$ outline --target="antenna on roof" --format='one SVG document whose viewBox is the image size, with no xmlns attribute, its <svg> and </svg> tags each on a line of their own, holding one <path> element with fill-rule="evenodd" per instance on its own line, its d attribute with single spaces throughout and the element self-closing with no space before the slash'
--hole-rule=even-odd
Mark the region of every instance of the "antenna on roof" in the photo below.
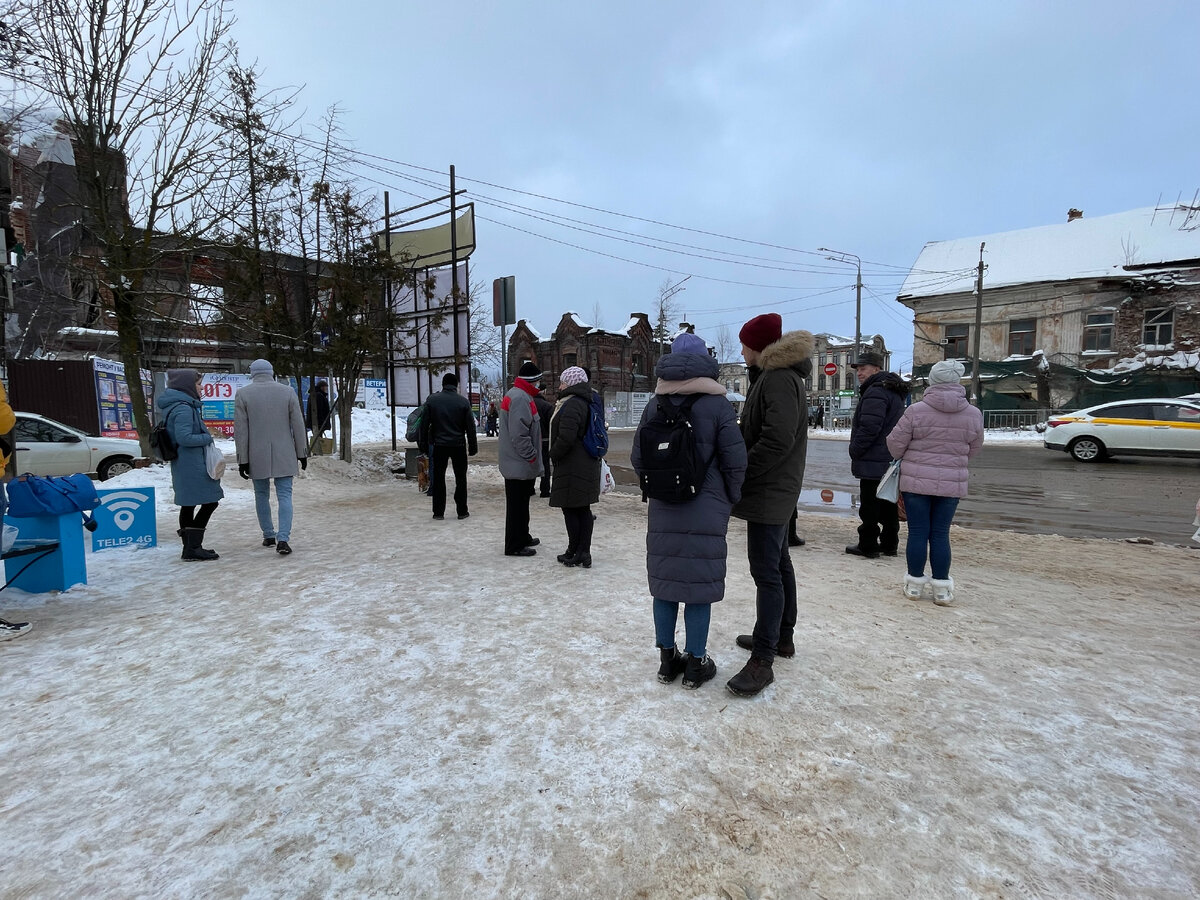
<svg viewBox="0 0 1200 900">
<path fill-rule="evenodd" d="M 1161 190 L 1155 205 L 1154 211 L 1152 214 L 1151 225 L 1153 225 L 1156 215 L 1159 210 L 1161 203 L 1161 198 L 1162 194 Z"/>
</svg>

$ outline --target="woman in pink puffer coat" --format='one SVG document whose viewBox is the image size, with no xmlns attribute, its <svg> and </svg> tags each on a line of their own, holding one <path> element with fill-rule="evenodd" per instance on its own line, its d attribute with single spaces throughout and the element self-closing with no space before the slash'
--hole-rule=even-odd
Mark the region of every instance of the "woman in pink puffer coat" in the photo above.
<svg viewBox="0 0 1200 900">
<path fill-rule="evenodd" d="M 923 399 L 909 407 L 885 440 L 894 459 L 901 459 L 900 487 L 906 508 L 908 531 L 904 595 L 919 600 L 931 586 L 934 604 L 949 605 L 953 599 L 953 582 L 949 574 L 951 559 L 949 529 L 960 498 L 967 496 L 968 460 L 978 452 L 984 440 L 982 412 L 968 403 L 961 381 L 965 370 L 962 362 L 947 359 L 932 366 Z M 933 579 L 924 574 L 927 555 Z"/>
</svg>

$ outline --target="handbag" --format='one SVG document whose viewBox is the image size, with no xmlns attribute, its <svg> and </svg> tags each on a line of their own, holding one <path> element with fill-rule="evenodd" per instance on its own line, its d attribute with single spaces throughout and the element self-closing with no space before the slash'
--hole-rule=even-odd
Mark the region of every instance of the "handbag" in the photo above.
<svg viewBox="0 0 1200 900">
<path fill-rule="evenodd" d="M 214 442 L 211 442 L 205 446 L 205 458 L 207 470 L 209 477 L 215 480 L 220 480 L 224 472 L 226 465 L 223 455 L 216 447 Z"/>
<path fill-rule="evenodd" d="M 615 488 L 615 482 L 610 468 L 605 460 L 601 459 L 600 480 L 601 490 L 601 494 L 611 493 Z"/>
<path fill-rule="evenodd" d="M 7 485 L 8 501 L 7 515 L 16 518 L 26 518 L 44 516 L 61 516 L 82 512 L 85 527 L 93 531 L 97 525 L 87 513 L 101 504 L 92 480 L 85 474 L 74 474 L 69 476 L 45 477 L 30 475 L 20 475 Z"/>
<path fill-rule="evenodd" d="M 899 496 L 899 490 L 900 460 L 893 460 L 879 482 L 876 492 L 876 498 L 892 503 L 897 503 Z"/>
</svg>

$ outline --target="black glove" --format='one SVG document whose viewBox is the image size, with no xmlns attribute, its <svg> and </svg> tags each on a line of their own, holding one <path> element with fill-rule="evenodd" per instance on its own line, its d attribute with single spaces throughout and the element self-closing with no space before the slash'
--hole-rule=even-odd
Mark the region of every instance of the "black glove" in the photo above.
<svg viewBox="0 0 1200 900">
<path fill-rule="evenodd" d="M 239 475 L 244 479 L 250 479 L 249 468 L 249 464 L 239 464 L 238 467 Z"/>
<path fill-rule="evenodd" d="M 307 467 L 308 458 L 306 457 L 299 458 L 299 462 L 301 469 L 306 471 Z"/>
</svg>

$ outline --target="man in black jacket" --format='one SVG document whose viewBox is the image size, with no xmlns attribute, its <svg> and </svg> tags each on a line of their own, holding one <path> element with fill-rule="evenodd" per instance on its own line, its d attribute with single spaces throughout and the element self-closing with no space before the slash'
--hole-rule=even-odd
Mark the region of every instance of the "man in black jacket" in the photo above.
<svg viewBox="0 0 1200 900">
<path fill-rule="evenodd" d="M 756 586 L 756 622 L 752 633 L 737 636 L 737 646 L 751 651 L 751 658 L 726 685 L 737 696 L 755 696 L 774 680 L 773 663 L 776 656 L 789 658 L 795 655 L 794 630 L 797 619 L 797 597 L 795 576 L 788 548 L 788 523 L 796 507 L 803 480 L 807 443 L 807 401 L 804 380 L 810 375 L 814 338 L 807 330 L 783 333 L 780 315 L 769 313 L 752 318 L 738 333 L 751 382 L 740 423 L 747 450 L 747 467 L 740 501 L 732 508 L 732 515 L 747 521 L 747 553 L 750 572 Z"/>
<path fill-rule="evenodd" d="M 321 454 L 321 442 L 324 437 L 324 433 L 329 429 L 331 408 L 329 399 L 327 382 L 322 380 L 317 382 L 309 393 L 306 417 L 306 425 L 313 434 L 312 450 L 314 455 Z"/>
<path fill-rule="evenodd" d="M 882 555 L 897 556 L 899 533 L 898 508 L 895 504 L 880 500 L 876 496 L 878 485 L 892 459 L 885 440 L 903 414 L 909 387 L 898 375 L 883 370 L 883 357 L 874 351 L 863 351 L 853 366 L 860 385 L 861 397 L 853 415 L 849 448 L 853 475 L 860 480 L 859 516 L 861 520 L 858 543 L 846 547 L 847 554 L 874 559 Z"/>
<path fill-rule="evenodd" d="M 430 482 L 433 519 L 443 520 L 446 504 L 446 471 L 448 463 L 453 465 L 455 481 L 454 500 L 459 520 L 469 517 L 467 502 L 467 455 L 474 456 L 477 452 L 477 440 L 474 416 L 468 399 L 457 392 L 459 380 L 455 373 L 447 373 L 442 378 L 443 389 L 426 400 L 418 443 L 420 447 L 432 446 L 432 472 Z"/>
</svg>

